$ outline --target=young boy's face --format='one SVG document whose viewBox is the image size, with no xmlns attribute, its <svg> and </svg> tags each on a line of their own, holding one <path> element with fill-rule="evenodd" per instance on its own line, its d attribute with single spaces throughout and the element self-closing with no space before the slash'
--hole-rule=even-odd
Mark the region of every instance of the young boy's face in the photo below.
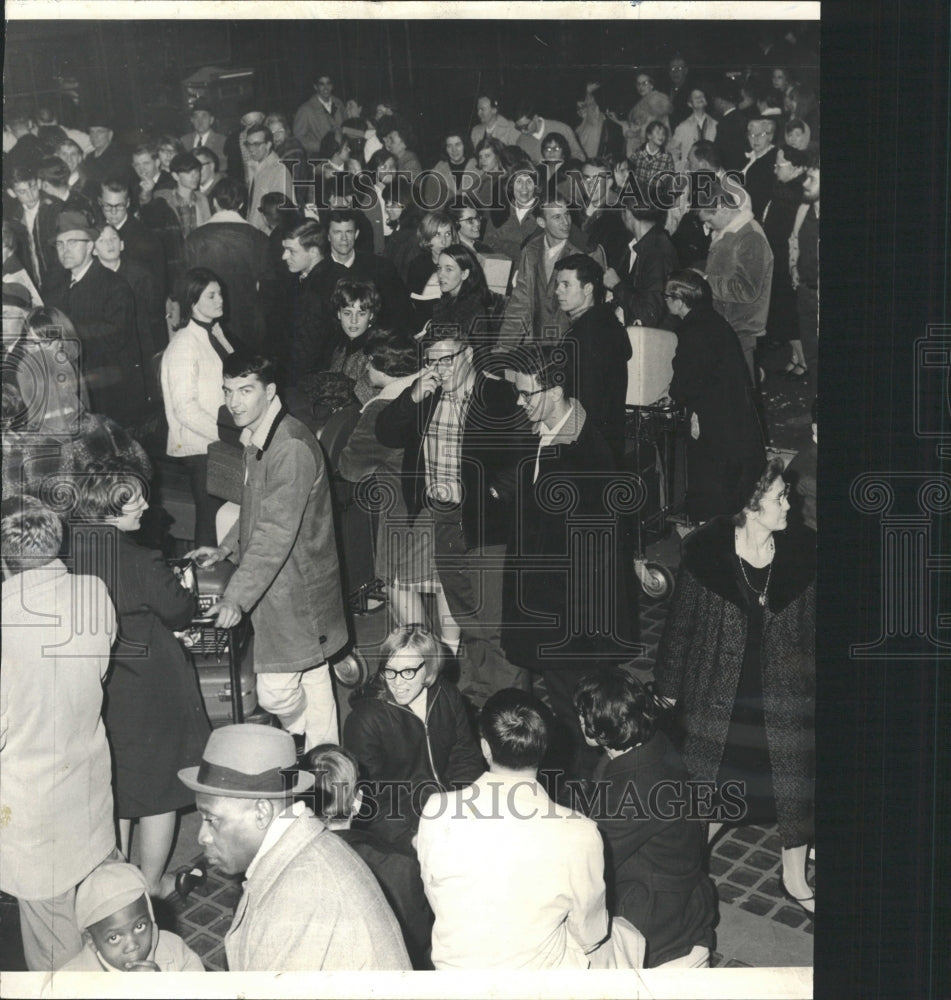
<svg viewBox="0 0 951 1000">
<path fill-rule="evenodd" d="M 100 955 L 108 964 L 121 971 L 128 971 L 133 963 L 150 960 L 153 934 L 153 922 L 144 896 L 111 915 L 91 925 L 86 932 Z"/>
</svg>

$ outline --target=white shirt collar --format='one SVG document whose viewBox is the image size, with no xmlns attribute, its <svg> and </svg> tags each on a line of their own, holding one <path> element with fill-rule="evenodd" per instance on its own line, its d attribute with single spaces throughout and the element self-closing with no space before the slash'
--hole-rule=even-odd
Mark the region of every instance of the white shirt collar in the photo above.
<svg viewBox="0 0 951 1000">
<path fill-rule="evenodd" d="M 77 273 L 71 271 L 71 284 L 80 282 L 92 266 L 95 259 L 94 257 L 90 257 L 85 266 Z"/>
<path fill-rule="evenodd" d="M 273 848 L 299 816 L 314 815 L 303 801 L 296 801 L 289 809 L 285 809 L 279 816 L 272 821 L 258 850 L 248 867 L 245 874 L 245 880 L 249 879 L 260 860 L 269 850 Z"/>
<path fill-rule="evenodd" d="M 345 267 L 350 268 L 354 262 L 355 258 L 355 249 L 351 251 L 351 252 L 348 258 L 344 259 L 338 257 L 336 253 L 331 250 L 331 256 L 334 261 Z"/>
<path fill-rule="evenodd" d="M 232 210 L 219 210 L 210 217 L 207 221 L 208 223 L 217 222 L 241 222 L 250 225 L 240 214 Z"/>
<path fill-rule="evenodd" d="M 539 421 L 535 426 L 535 430 L 540 438 L 540 449 L 547 443 L 546 439 L 554 439 L 570 417 L 574 409 L 574 403 L 573 399 L 565 414 L 556 423 L 553 427 L 549 428 L 544 421 Z"/>
<path fill-rule="evenodd" d="M 241 443 L 245 446 L 253 445 L 262 450 L 272 426 L 282 405 L 279 395 L 276 394 L 269 405 L 262 422 L 257 429 L 253 432 L 247 427 L 242 430 L 240 436 Z"/>
<path fill-rule="evenodd" d="M 321 104 L 328 113 L 331 114 L 333 113 L 333 106 L 332 99 L 325 102 L 318 94 L 318 99 Z"/>
<path fill-rule="evenodd" d="M 732 232 L 736 232 L 748 223 L 752 221 L 754 217 L 752 212 L 748 205 L 739 209 L 736 214 L 726 226 L 722 230 L 723 233 Z"/>
<path fill-rule="evenodd" d="M 557 255 L 564 247 L 567 242 L 567 238 L 550 246 L 546 238 L 546 254 L 549 258 Z"/>
</svg>

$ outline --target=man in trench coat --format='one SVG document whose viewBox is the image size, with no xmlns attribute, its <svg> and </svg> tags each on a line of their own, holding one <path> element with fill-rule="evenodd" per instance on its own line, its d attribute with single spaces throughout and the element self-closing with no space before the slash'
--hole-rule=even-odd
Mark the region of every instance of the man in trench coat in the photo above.
<svg viewBox="0 0 951 1000">
<path fill-rule="evenodd" d="M 277 394 L 275 361 L 237 352 L 225 359 L 223 370 L 225 402 L 239 428 L 244 446 L 244 481 L 240 518 L 219 547 L 201 547 L 188 554 L 208 566 L 229 555 L 239 565 L 218 604 L 209 610 L 220 628 L 234 627 L 245 613 L 250 613 L 255 631 L 254 665 L 259 705 L 278 717 L 287 731 L 304 736 L 305 750 L 322 743 L 339 743 L 338 723 L 328 660 L 348 642 L 327 469 L 319 444 L 307 427 L 288 413 Z"/>
</svg>

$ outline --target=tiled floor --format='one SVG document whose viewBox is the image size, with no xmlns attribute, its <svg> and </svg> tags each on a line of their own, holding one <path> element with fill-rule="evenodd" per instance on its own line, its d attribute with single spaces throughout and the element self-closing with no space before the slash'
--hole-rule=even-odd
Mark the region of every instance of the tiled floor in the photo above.
<svg viewBox="0 0 951 1000">
<path fill-rule="evenodd" d="M 708 865 L 719 895 L 720 913 L 713 964 L 719 967 L 809 966 L 812 962 L 813 920 L 798 907 L 783 898 L 780 887 L 780 842 L 774 827 L 746 826 L 724 830 L 713 846 Z M 205 885 L 195 890 L 189 900 L 157 904 L 157 917 L 162 925 L 177 931 L 200 956 L 210 971 L 225 969 L 223 939 L 241 892 L 240 879 L 230 879 L 212 871 Z M 768 374 L 765 387 L 773 448 L 792 453 L 804 444 L 809 434 L 807 387 Z M 666 602 L 653 602 L 641 601 L 641 637 L 647 648 L 645 656 L 631 665 L 644 680 L 650 678 L 667 611 Z M 0 969 L 24 969 L 15 901 L 0 893 Z M 172 868 L 197 860 L 197 817 L 194 812 L 183 816 Z M 373 647 L 381 641 L 386 631 L 386 613 L 376 613 L 357 620 L 359 644 Z M 653 544 L 646 555 L 675 571 L 679 561 L 680 542 L 675 531 L 669 537 Z M 341 716 L 348 710 L 342 697 Z"/>
</svg>

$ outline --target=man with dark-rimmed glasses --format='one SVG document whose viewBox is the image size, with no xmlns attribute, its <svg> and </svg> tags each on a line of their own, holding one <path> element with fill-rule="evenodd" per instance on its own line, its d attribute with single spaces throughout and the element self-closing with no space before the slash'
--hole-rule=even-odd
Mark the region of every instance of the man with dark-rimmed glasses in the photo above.
<svg viewBox="0 0 951 1000">
<path fill-rule="evenodd" d="M 147 397 L 135 327 L 134 297 L 131 288 L 123 278 L 104 267 L 93 255 L 94 243 L 101 233 L 80 213 L 65 211 L 58 217 L 53 245 L 63 269 L 55 275 L 44 295 L 47 305 L 60 309 L 72 320 L 82 347 L 82 372 L 87 384 L 92 411 L 109 417 L 125 427 L 133 424 L 140 417 Z"/>
<path fill-rule="evenodd" d="M 404 449 L 402 486 L 405 502 L 418 532 L 432 530 L 437 571 L 453 616 L 463 631 L 463 642 L 459 647 L 460 689 L 480 706 L 493 691 L 508 686 L 524 687 L 525 674 L 507 661 L 500 647 L 502 571 L 518 459 L 528 430 L 509 382 L 474 365 L 474 347 L 453 327 L 433 327 L 427 333 L 422 346 L 424 369 L 412 385 L 378 415 L 376 438 L 385 446 Z"/>
</svg>

